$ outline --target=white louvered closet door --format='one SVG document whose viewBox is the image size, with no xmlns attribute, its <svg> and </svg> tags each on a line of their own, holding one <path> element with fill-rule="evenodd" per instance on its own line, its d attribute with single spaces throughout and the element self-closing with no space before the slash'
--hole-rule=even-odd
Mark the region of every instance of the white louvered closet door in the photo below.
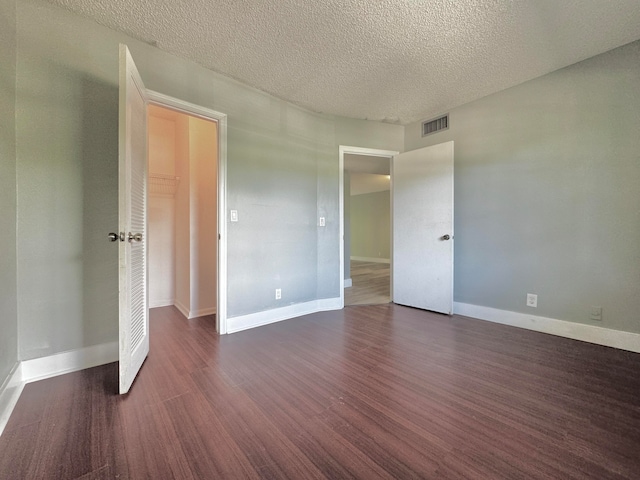
<svg viewBox="0 0 640 480">
<path fill-rule="evenodd" d="M 120 45 L 119 142 L 119 218 L 120 230 L 119 257 L 119 309 L 119 385 L 120 395 L 128 392 L 149 351 L 149 335 L 147 269 L 147 105 L 146 90 L 128 49 L 125 45 Z"/>
</svg>

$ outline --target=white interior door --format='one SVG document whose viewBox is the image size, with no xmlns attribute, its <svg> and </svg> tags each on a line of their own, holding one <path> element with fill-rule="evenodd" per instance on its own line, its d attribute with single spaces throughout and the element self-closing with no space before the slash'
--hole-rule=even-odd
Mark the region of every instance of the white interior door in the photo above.
<svg viewBox="0 0 640 480">
<path fill-rule="evenodd" d="M 129 51 L 125 45 L 120 45 L 119 125 L 119 253 L 119 388 L 121 394 L 128 392 L 149 351 L 148 291 L 147 286 L 147 107 L 146 91 Z"/>
<path fill-rule="evenodd" d="M 447 314 L 451 314 L 453 309 L 453 141 L 395 155 L 392 164 L 393 238 L 393 302 L 400 304 Z"/>
</svg>

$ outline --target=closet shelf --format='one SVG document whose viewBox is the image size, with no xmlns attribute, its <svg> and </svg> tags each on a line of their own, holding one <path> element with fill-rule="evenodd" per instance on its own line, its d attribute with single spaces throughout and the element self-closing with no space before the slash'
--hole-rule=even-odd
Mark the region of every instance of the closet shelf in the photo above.
<svg viewBox="0 0 640 480">
<path fill-rule="evenodd" d="M 177 186 L 181 177 L 169 175 L 150 173 L 148 177 L 149 191 L 150 194 L 167 195 L 175 195 Z"/>
</svg>

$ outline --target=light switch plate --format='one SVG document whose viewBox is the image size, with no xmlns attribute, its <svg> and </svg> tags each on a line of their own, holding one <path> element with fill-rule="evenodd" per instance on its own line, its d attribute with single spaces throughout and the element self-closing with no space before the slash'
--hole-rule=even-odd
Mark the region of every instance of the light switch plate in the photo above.
<svg viewBox="0 0 640 480">
<path fill-rule="evenodd" d="M 319 226 L 324 227 L 326 224 L 325 217 L 320 217 L 319 220 Z"/>
<path fill-rule="evenodd" d="M 236 210 L 231 210 L 230 213 L 230 221 L 233 222 L 238 222 L 238 211 Z"/>
</svg>

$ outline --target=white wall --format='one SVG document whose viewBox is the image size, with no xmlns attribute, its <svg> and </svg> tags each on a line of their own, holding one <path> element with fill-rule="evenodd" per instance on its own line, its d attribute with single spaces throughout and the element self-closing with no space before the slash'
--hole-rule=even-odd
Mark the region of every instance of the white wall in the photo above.
<svg viewBox="0 0 640 480">
<path fill-rule="evenodd" d="M 0 86 L 0 139 L 0 313 L 0 388 L 18 360 L 17 315 L 16 216 L 16 132 L 15 117 L 16 95 L 16 56 L 15 1 L 7 0 L 0 0 Z"/>
<path fill-rule="evenodd" d="M 344 191 L 343 192 L 343 200 L 344 214 L 343 212 L 344 244 L 344 279 L 347 280 L 351 278 L 350 260 L 351 254 L 351 183 L 350 179 L 351 175 L 350 172 L 345 170 L 343 180 Z"/>
<path fill-rule="evenodd" d="M 191 221 L 190 212 L 190 195 L 189 142 L 189 117 L 181 114 L 175 119 L 176 129 L 175 145 L 176 149 L 175 166 L 176 176 L 181 177 L 176 189 L 175 200 L 175 211 L 181 213 L 175 215 L 175 230 L 174 234 L 175 248 L 175 304 L 187 317 L 190 310 L 191 299 L 190 238 Z"/>
<path fill-rule="evenodd" d="M 191 292 L 189 314 L 191 318 L 216 312 L 217 300 L 217 166 L 218 135 L 216 123 L 189 116 L 189 149 L 191 226 L 190 248 Z"/>
<path fill-rule="evenodd" d="M 632 332 L 640 332 L 640 133 L 640 42 L 635 42 L 523 84 L 451 110 L 449 130 L 422 138 L 419 122 L 406 127 L 406 150 L 451 140 L 455 140 L 455 301 Z M 590 306 L 602 306 L 603 322 L 590 321 Z M 538 308 L 525 307 L 526 293 L 538 293 Z"/>
<path fill-rule="evenodd" d="M 148 124 L 149 170 L 148 227 L 149 269 L 149 304 L 151 308 L 175 304 L 175 192 L 170 187 L 171 183 L 153 179 L 154 174 L 164 175 L 175 178 L 176 138 L 176 128 L 174 120 L 169 119 L 154 115 L 154 107 L 149 108 Z"/>
<path fill-rule="evenodd" d="M 351 195 L 350 208 L 350 220 L 351 240 L 350 257 L 355 258 L 363 258 L 389 261 L 391 257 L 390 244 L 391 233 L 390 190 L 355 195 Z"/>
<path fill-rule="evenodd" d="M 117 55 L 105 59 L 97 47 L 98 30 L 95 24 L 82 28 L 65 22 L 66 15 L 57 15 L 62 9 L 22 1 L 17 3 L 16 139 L 17 222 L 17 267 L 19 360 L 26 360 L 82 347 L 116 341 L 118 337 L 118 245 L 107 240 L 106 234 L 118 230 L 118 145 L 117 141 L 118 119 Z M 110 39 L 115 48 L 118 39 L 113 35 Z"/>
<path fill-rule="evenodd" d="M 117 247 L 106 240 L 106 234 L 117 229 L 118 85 L 118 43 L 128 44 L 147 88 L 228 114 L 228 207 L 239 210 L 241 222 L 228 225 L 228 314 L 230 318 L 322 298 L 339 298 L 339 237 L 338 144 L 402 150 L 403 127 L 315 114 L 107 28 L 40 0 L 21 0 L 17 5 L 17 80 L 16 117 L 18 214 L 17 235 L 21 240 L 17 251 L 19 356 L 23 360 L 117 340 L 118 285 Z M 316 225 L 319 211 L 327 218 L 327 227 L 321 230 Z M 283 288 L 283 300 L 274 300 L 274 288 Z"/>
<path fill-rule="evenodd" d="M 399 126 L 314 114 L 40 0 L 23 0 L 16 4 L 17 48 L 16 81 L 17 285 L 13 283 L 11 256 L 6 276 L 8 328 L 12 329 L 12 285 L 18 289 L 19 358 L 23 360 L 117 340 L 118 297 L 117 250 L 105 237 L 117 227 L 118 42 L 128 43 L 148 88 L 228 114 L 228 208 L 240 211 L 240 223 L 228 224 L 228 305 L 230 317 L 271 310 L 289 304 L 339 296 L 338 144 L 402 151 L 454 139 L 456 143 L 456 300 L 523 312 L 525 292 L 539 293 L 538 314 L 585 323 L 585 308 L 598 301 L 604 308 L 604 326 L 640 332 L 637 320 L 640 230 L 637 205 L 639 174 L 638 43 L 633 44 L 451 111 L 451 130 L 426 139 L 419 137 L 419 125 Z M 12 85 L 12 2 L 2 30 L 3 70 Z M 11 189 L 8 181 L 6 219 L 9 252 L 13 246 Z M 11 123 L 9 119 L 7 172 L 11 179 Z M 276 301 L 273 294 L 276 287 L 283 287 L 283 300 Z M 327 227 L 317 228 L 317 216 L 327 217 Z"/>
</svg>

